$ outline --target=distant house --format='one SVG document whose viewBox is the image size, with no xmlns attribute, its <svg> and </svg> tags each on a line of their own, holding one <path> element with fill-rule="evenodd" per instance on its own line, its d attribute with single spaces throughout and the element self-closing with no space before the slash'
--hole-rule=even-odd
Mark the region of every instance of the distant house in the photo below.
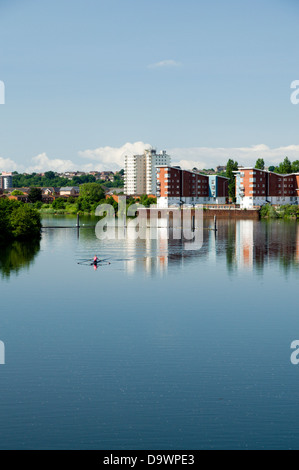
<svg viewBox="0 0 299 470">
<path fill-rule="evenodd" d="M 56 197 L 54 196 L 59 196 L 60 192 L 60 188 L 48 187 L 50 188 L 42 188 L 42 195 L 45 196 L 51 196 Z"/>
<path fill-rule="evenodd" d="M 60 187 L 59 195 L 62 196 L 68 197 L 73 196 L 71 197 L 76 197 L 79 195 L 80 189 L 79 187 L 62 187 L 61 189 Z"/>
<path fill-rule="evenodd" d="M 218 173 L 226 172 L 227 168 L 226 166 L 217 166 L 215 170 L 217 174 Z"/>
<path fill-rule="evenodd" d="M 105 190 L 105 194 L 109 196 L 113 196 L 111 195 L 116 194 L 123 193 L 124 192 L 124 188 L 116 188 L 110 189 L 112 188 L 102 188 Z"/>
<path fill-rule="evenodd" d="M 114 173 L 111 171 L 104 171 L 100 173 L 100 179 L 104 181 L 112 181 L 111 178 L 115 179 L 114 178 Z"/>
<path fill-rule="evenodd" d="M 28 195 L 24 195 L 26 194 L 22 195 L 18 195 L 14 196 L 12 195 L 8 196 L 8 199 L 11 200 L 15 200 L 20 201 L 26 203 L 30 202 L 29 201 Z"/>
</svg>

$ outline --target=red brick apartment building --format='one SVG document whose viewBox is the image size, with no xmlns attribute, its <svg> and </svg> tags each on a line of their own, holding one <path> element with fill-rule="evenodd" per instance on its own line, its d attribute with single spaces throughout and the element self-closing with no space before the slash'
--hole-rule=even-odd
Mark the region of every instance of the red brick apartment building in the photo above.
<svg viewBox="0 0 299 470">
<path fill-rule="evenodd" d="M 228 197 L 228 179 L 220 176 L 214 175 L 208 176 L 195 172 L 183 170 L 179 167 L 161 166 L 157 166 L 157 201 L 158 207 L 166 208 L 171 205 L 192 204 L 190 205 L 203 204 L 226 204 Z"/>
<path fill-rule="evenodd" d="M 241 208 L 250 208 L 254 206 L 263 205 L 268 203 L 274 205 L 297 204 L 299 200 L 299 174 L 292 174 L 282 175 L 263 170 L 259 170 L 251 167 L 249 168 L 240 168 L 236 173 L 236 194 L 237 204 L 240 204 Z"/>
</svg>

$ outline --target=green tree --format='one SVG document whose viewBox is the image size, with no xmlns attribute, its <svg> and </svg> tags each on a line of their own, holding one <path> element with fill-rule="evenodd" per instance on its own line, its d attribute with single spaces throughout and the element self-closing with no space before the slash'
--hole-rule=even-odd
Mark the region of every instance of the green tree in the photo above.
<svg viewBox="0 0 299 470">
<path fill-rule="evenodd" d="M 22 204 L 22 205 L 14 210 L 11 215 L 10 220 L 11 232 L 14 238 L 28 238 L 35 237 L 40 234 L 41 228 L 42 228 L 40 215 L 38 211 L 26 204 Z"/>
<path fill-rule="evenodd" d="M 10 211 L 11 201 L 5 198 L 6 199 L 0 199 L 0 240 L 1 242 L 11 237 L 10 218 Z"/>
<path fill-rule="evenodd" d="M 55 179 L 56 175 L 55 174 L 53 171 L 49 171 L 45 173 L 45 178 L 49 180 L 51 180 Z"/>
<path fill-rule="evenodd" d="M 299 160 L 297 160 L 293 162 L 292 165 L 292 173 L 299 173 Z"/>
<path fill-rule="evenodd" d="M 85 183 L 87 184 L 83 184 L 80 188 L 80 197 L 84 199 L 88 199 L 91 204 L 96 203 L 103 199 L 105 197 L 105 193 L 102 187 L 96 183 Z"/>
<path fill-rule="evenodd" d="M 66 206 L 65 199 L 63 198 L 58 198 L 53 201 L 52 206 L 55 210 L 64 210 Z"/>
<path fill-rule="evenodd" d="M 150 207 L 150 205 L 155 204 L 157 203 L 157 199 L 152 197 L 148 197 L 148 195 L 142 195 L 140 198 L 140 202 L 143 206 L 148 207 Z"/>
<path fill-rule="evenodd" d="M 33 204 L 34 208 L 39 210 L 40 209 L 41 209 L 43 205 L 42 201 L 38 201 Z"/>
<path fill-rule="evenodd" d="M 288 157 L 287 156 L 281 164 L 275 169 L 276 172 L 282 174 L 288 174 L 292 173 L 292 164 Z"/>
<path fill-rule="evenodd" d="M 29 202 L 34 203 L 40 201 L 42 201 L 42 191 L 40 188 L 32 187 L 29 192 L 28 197 Z"/>
<path fill-rule="evenodd" d="M 20 196 L 25 194 L 21 191 L 19 190 L 15 190 L 10 194 L 13 196 Z"/>
<path fill-rule="evenodd" d="M 231 159 L 229 159 L 227 164 L 226 175 L 226 176 L 229 180 L 228 185 L 228 189 L 229 197 L 235 202 L 236 180 L 234 171 L 238 171 L 238 162 L 235 161 Z"/>
<path fill-rule="evenodd" d="M 257 169 L 264 170 L 265 168 L 265 164 L 264 159 L 260 158 L 256 161 L 256 163 L 255 168 Z"/>
<path fill-rule="evenodd" d="M 274 172 L 275 170 L 275 166 L 270 166 L 269 169 L 270 172 Z"/>
<path fill-rule="evenodd" d="M 91 212 L 92 208 L 92 205 L 89 198 L 87 198 L 79 197 L 77 200 L 77 211 L 80 212 Z"/>
</svg>

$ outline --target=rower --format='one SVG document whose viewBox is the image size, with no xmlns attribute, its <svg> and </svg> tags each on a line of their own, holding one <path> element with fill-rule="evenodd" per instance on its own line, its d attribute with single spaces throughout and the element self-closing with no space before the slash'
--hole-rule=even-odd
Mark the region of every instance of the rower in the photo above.
<svg viewBox="0 0 299 470">
<path fill-rule="evenodd" d="M 99 261 L 98 257 L 96 255 L 93 260 L 93 263 L 96 265 Z"/>
</svg>

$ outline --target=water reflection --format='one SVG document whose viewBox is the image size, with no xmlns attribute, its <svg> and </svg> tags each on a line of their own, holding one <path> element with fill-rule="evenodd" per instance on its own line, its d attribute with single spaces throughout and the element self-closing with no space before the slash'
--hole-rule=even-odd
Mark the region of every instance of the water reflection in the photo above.
<svg viewBox="0 0 299 470">
<path fill-rule="evenodd" d="M 262 272 L 265 266 L 271 263 L 275 263 L 286 272 L 299 267 L 299 224 L 295 221 L 278 221 L 224 220 L 219 219 L 217 235 L 211 229 L 214 221 L 204 220 L 203 243 L 201 249 L 197 249 L 195 243 L 193 249 L 186 250 L 185 240 L 178 238 L 178 234 L 173 230 L 169 230 L 169 238 L 167 228 L 156 228 L 155 240 L 150 237 L 151 231 L 147 229 L 145 238 L 136 240 L 131 238 L 127 232 L 125 237 L 121 236 L 120 239 L 100 241 L 96 239 L 94 230 L 80 230 L 79 251 L 85 255 L 97 253 L 101 256 L 110 257 L 112 262 L 125 260 L 125 270 L 129 275 L 139 271 L 152 275 L 160 275 L 173 268 L 187 266 L 191 263 L 201 262 L 211 264 L 224 264 L 230 273 L 240 270 Z"/>
<path fill-rule="evenodd" d="M 276 221 L 264 222 L 245 220 L 235 221 L 219 220 L 217 235 L 206 226 L 204 232 L 204 241 L 201 250 L 185 250 L 184 241 L 166 237 L 165 229 L 157 229 L 158 233 L 157 240 L 146 239 L 135 242 L 129 239 L 125 240 L 126 246 L 126 251 L 132 258 L 126 265 L 128 273 L 133 273 L 137 270 L 142 270 L 150 274 L 162 273 L 174 266 L 183 266 L 198 260 L 216 264 L 222 260 L 226 260 L 227 271 L 232 272 L 238 270 L 242 270 L 262 272 L 264 267 L 271 263 L 276 263 L 287 272 L 291 269 L 299 269 L 299 226 L 296 222 Z M 144 257 L 139 256 L 143 251 Z"/>
<path fill-rule="evenodd" d="M 246 221 L 240 221 L 236 223 L 235 234 L 235 256 L 232 257 L 231 263 L 240 269 L 250 269 L 263 270 L 264 266 L 273 262 L 277 262 L 285 271 L 289 271 L 290 269 L 299 267 L 299 226 L 297 222 L 281 221 L 264 221 L 260 222 Z"/>
<path fill-rule="evenodd" d="M 40 240 L 34 240 L 29 242 L 23 242 L 15 241 L 7 245 L 0 245 L 0 272 L 2 278 L 9 278 L 12 273 L 17 273 L 21 270 L 25 268 L 29 268 L 40 249 Z"/>
</svg>

